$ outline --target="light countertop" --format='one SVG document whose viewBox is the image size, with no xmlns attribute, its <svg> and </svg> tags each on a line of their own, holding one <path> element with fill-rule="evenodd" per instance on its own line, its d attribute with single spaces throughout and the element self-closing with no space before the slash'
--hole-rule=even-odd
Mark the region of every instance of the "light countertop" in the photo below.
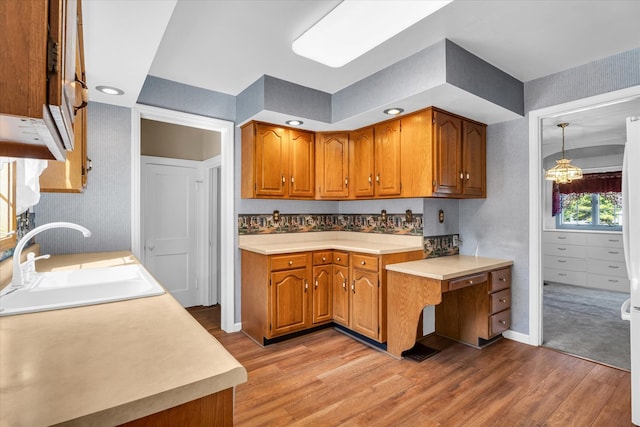
<svg viewBox="0 0 640 427">
<path fill-rule="evenodd" d="M 164 295 L 69 309 L 0 317 L 0 426 L 36 426 L 63 423 L 70 425 L 114 425 L 145 416 L 247 382 L 246 369 L 169 294 Z M 72 268 L 93 268 L 138 263 L 128 251 L 57 256 L 37 262 L 38 272 Z"/>
<path fill-rule="evenodd" d="M 348 232 L 308 232 L 306 233 L 297 233 L 258 235 L 247 235 L 239 236 L 239 245 L 241 249 L 265 255 L 334 249 L 347 251 L 381 255 L 386 254 L 423 250 L 423 240 L 422 236 L 397 235 Z"/>
<path fill-rule="evenodd" d="M 387 270 L 418 276 L 440 280 L 445 280 L 485 271 L 492 270 L 512 265 L 513 261 L 508 260 L 460 255 L 454 255 L 393 264 L 386 265 Z"/>
</svg>

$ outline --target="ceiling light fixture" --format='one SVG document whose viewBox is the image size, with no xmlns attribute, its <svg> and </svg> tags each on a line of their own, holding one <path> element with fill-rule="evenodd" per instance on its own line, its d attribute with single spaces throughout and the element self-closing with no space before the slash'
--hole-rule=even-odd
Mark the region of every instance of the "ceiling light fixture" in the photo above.
<svg viewBox="0 0 640 427">
<path fill-rule="evenodd" d="M 96 86 L 96 89 L 101 92 L 110 95 L 123 95 L 124 91 L 120 89 L 114 87 L 108 86 Z"/>
<path fill-rule="evenodd" d="M 299 120 L 288 120 L 285 122 L 287 125 L 294 126 L 299 126 L 303 124 L 303 121 Z"/>
<path fill-rule="evenodd" d="M 557 126 L 562 128 L 562 158 L 556 161 L 557 165 L 545 172 L 545 180 L 552 180 L 559 184 L 564 184 L 572 182 L 574 180 L 580 179 L 584 176 L 580 168 L 570 164 L 571 160 L 565 158 L 564 147 L 564 130 L 570 123 L 559 123 Z"/>
<path fill-rule="evenodd" d="M 453 0 L 434 0 L 430 1 L 400 0 L 393 1 L 385 0 L 344 0 L 292 43 L 292 49 L 297 54 L 331 67 L 338 68 L 348 63 L 414 24 L 448 4 Z"/>
<path fill-rule="evenodd" d="M 392 115 L 397 115 L 402 113 L 403 111 L 404 113 L 404 109 L 395 107 L 393 108 L 386 109 L 383 111 L 385 114 Z"/>
</svg>

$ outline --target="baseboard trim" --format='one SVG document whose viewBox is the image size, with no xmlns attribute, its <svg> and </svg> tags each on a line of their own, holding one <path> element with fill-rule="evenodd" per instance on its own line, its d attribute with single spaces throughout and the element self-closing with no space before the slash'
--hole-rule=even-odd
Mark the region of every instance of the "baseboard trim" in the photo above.
<svg viewBox="0 0 640 427">
<path fill-rule="evenodd" d="M 537 345 L 531 342 L 531 338 L 529 334 L 526 334 L 510 330 L 508 330 L 502 333 L 502 334 L 504 338 L 512 340 L 526 344 L 531 345 L 537 346 Z"/>
</svg>

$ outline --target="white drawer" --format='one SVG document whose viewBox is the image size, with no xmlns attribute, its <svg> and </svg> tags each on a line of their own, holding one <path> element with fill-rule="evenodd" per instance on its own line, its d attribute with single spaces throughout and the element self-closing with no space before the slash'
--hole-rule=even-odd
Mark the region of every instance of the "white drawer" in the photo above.
<svg viewBox="0 0 640 427">
<path fill-rule="evenodd" d="M 546 268 L 550 268 L 562 270 L 577 271 L 586 271 L 586 263 L 585 259 L 578 258 L 558 257 L 551 256 L 545 255 L 543 261 L 544 262 L 543 266 Z"/>
<path fill-rule="evenodd" d="M 587 234 L 587 244 L 591 246 L 598 246 L 618 248 L 623 248 L 623 239 L 622 234 L 605 234 L 596 233 L 592 234 Z"/>
<path fill-rule="evenodd" d="M 587 248 L 587 258 L 598 260 L 602 260 L 615 261 L 625 263 L 624 251 L 622 248 L 610 247 L 597 247 L 591 246 Z"/>
<path fill-rule="evenodd" d="M 585 272 L 581 272 L 562 270 L 555 269 L 549 268 L 544 268 L 543 273 L 543 277 L 544 281 L 563 283 L 569 284 L 582 285 L 586 284 L 586 278 L 587 274 Z"/>
<path fill-rule="evenodd" d="M 587 269 L 588 273 L 627 278 L 626 266 L 624 262 L 607 261 L 595 260 L 589 260 L 587 265 Z"/>
<path fill-rule="evenodd" d="M 567 232 L 545 231 L 543 234 L 543 242 L 548 243 L 555 243 L 569 245 L 585 245 L 587 241 L 587 236 L 583 233 L 572 232 Z"/>
<path fill-rule="evenodd" d="M 589 274 L 587 278 L 587 286 L 594 288 L 603 289 L 621 292 L 630 292 L 630 283 L 628 279 L 619 277 L 602 275 L 596 274 Z"/>
<path fill-rule="evenodd" d="M 587 255 L 586 247 L 582 246 L 566 245 L 554 243 L 543 243 L 543 254 L 546 255 L 566 257 L 579 258 L 585 258 Z"/>
</svg>

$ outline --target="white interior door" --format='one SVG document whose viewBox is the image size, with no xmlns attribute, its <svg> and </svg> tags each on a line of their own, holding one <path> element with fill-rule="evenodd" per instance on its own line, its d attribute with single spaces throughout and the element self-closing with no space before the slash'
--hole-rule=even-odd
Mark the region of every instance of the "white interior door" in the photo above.
<svg viewBox="0 0 640 427">
<path fill-rule="evenodd" d="M 173 160 L 174 164 L 156 163 L 148 158 L 143 160 L 143 225 L 145 240 L 145 266 L 164 287 L 185 307 L 200 305 L 197 277 L 197 203 L 198 167 L 190 165 L 186 162 Z M 166 159 L 168 163 L 173 159 Z"/>
</svg>

